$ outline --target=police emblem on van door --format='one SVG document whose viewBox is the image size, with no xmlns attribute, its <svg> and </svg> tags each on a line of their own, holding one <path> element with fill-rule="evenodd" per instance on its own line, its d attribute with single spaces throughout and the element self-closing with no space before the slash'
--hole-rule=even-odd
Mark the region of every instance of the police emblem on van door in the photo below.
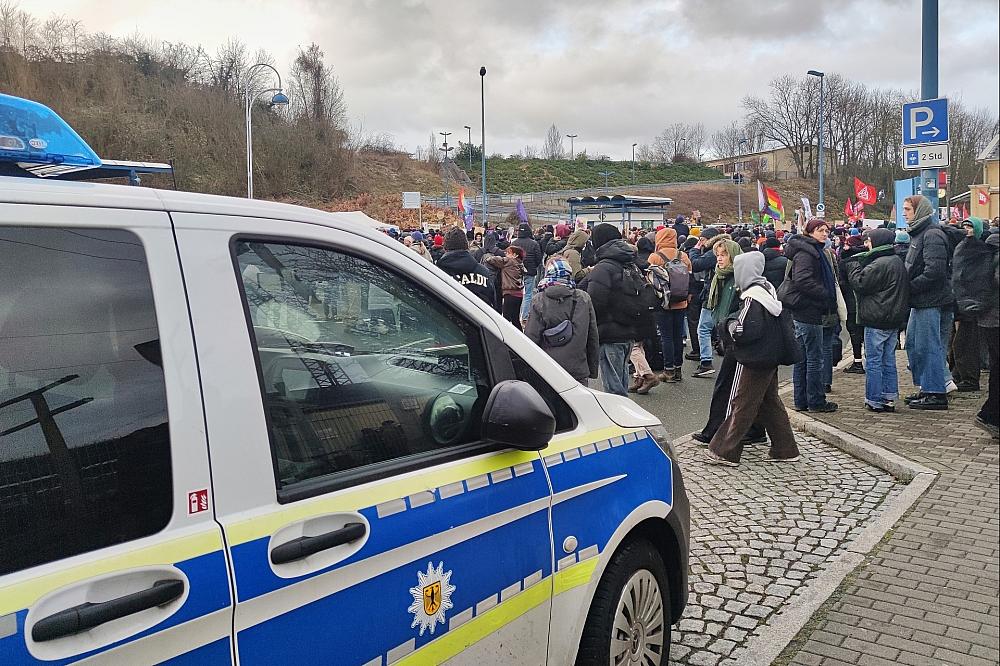
<svg viewBox="0 0 1000 666">
<path fill-rule="evenodd" d="M 407 610 L 415 615 L 410 628 L 419 627 L 421 636 L 427 630 L 434 635 L 436 624 L 445 624 L 445 612 L 453 607 L 451 596 L 457 587 L 450 584 L 452 571 L 443 572 L 443 561 L 435 568 L 432 562 L 428 562 L 427 571 L 417 571 L 418 585 L 409 589 L 414 601 Z"/>
</svg>

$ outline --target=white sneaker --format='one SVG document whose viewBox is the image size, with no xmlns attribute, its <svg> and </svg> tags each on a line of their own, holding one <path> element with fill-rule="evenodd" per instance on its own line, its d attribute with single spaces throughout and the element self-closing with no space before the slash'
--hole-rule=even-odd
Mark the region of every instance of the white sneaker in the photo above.
<svg viewBox="0 0 1000 666">
<path fill-rule="evenodd" d="M 953 381 L 949 381 L 946 385 L 946 394 L 950 394 L 958 390 L 957 384 Z"/>
</svg>

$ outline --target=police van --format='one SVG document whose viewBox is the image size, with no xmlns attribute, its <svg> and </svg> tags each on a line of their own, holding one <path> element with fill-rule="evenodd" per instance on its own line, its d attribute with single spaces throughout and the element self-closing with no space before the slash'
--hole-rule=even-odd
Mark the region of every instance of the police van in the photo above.
<svg viewBox="0 0 1000 666">
<path fill-rule="evenodd" d="M 0 161 L 7 176 L 0 176 L 0 663 L 353 664 L 667 664 L 671 631 L 686 603 L 689 517 L 683 482 L 667 433 L 657 419 L 627 399 L 583 388 L 518 331 L 447 275 L 371 226 L 361 213 L 330 214 L 296 206 L 128 186 L 62 181 L 122 169 L 134 177 L 142 165 L 102 161 L 54 112 L 33 102 L 0 95 Z"/>
</svg>

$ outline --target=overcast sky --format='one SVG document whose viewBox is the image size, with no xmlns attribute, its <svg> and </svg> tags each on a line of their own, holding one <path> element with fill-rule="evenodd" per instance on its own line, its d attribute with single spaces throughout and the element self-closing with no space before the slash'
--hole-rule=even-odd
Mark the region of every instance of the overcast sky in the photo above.
<svg viewBox="0 0 1000 666">
<path fill-rule="evenodd" d="M 21 4 L 42 19 L 51 11 L 82 20 L 88 30 L 123 36 L 137 32 L 156 38 L 200 44 L 211 52 L 231 36 L 272 53 L 284 73 L 299 47 L 318 42 L 342 82 L 351 119 L 369 132 L 387 132 L 408 149 L 427 144 L 431 130 L 468 136 L 462 125 L 471 125 L 476 144 L 480 126 L 479 67 L 486 64 L 487 151 L 510 154 L 529 144 L 540 147 L 550 124 L 555 123 L 563 133 L 577 133 L 576 148 L 624 159 L 633 142 L 648 142 L 669 123 L 702 121 L 710 132 L 742 116 L 741 97 L 765 90 L 768 80 L 780 74 L 803 75 L 808 68 L 836 72 L 868 84 L 918 91 L 920 71 L 920 0 L 632 0 L 512 0 L 455 2 L 440 0 L 176 0 L 166 3 L 129 0 L 49 0 Z M 1000 11 L 997 0 L 943 0 L 940 4 L 940 94 L 997 112 L 1000 92 Z"/>
</svg>

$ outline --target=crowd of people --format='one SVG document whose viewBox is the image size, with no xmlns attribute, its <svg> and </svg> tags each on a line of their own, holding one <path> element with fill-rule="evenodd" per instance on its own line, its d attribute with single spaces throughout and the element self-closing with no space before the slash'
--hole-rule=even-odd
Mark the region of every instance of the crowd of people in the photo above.
<svg viewBox="0 0 1000 666">
<path fill-rule="evenodd" d="M 425 260 L 431 261 L 495 309 L 584 385 L 600 378 L 604 392 L 647 394 L 660 384 L 683 382 L 685 361 L 693 362 L 692 378 L 715 378 L 706 427 L 692 436 L 706 445 L 709 463 L 738 465 L 743 444 L 770 442 L 770 461 L 797 460 L 798 453 L 785 410 L 778 396 L 778 367 L 792 365 L 794 410 L 832 413 L 839 405 L 829 400 L 834 370 L 843 355 L 841 332 L 847 332 L 852 356 L 844 372 L 865 374 L 865 395 L 857 397 L 874 415 L 895 412 L 899 394 L 895 352 L 903 348 L 917 392 L 904 399 L 910 410 L 946 410 L 951 391 L 978 391 L 984 365 L 989 369 L 988 398 L 974 420 L 994 438 L 998 438 L 998 245 L 997 219 L 990 224 L 975 217 L 942 225 L 928 199 L 917 194 L 905 200 L 906 231 L 891 224 L 865 229 L 862 223 L 834 226 L 822 218 L 803 219 L 792 232 L 765 225 L 705 226 L 696 236 L 683 216 L 654 230 L 621 230 L 613 224 L 544 226 L 538 229 L 512 215 L 504 224 L 476 233 L 456 227 L 428 236 L 413 230 L 397 238 Z"/>
</svg>

